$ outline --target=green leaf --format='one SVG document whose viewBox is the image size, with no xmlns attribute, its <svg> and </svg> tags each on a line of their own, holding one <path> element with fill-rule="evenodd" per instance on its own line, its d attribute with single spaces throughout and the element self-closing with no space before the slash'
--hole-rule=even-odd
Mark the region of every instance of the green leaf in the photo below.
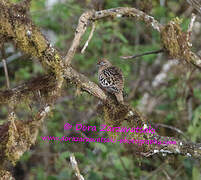
<svg viewBox="0 0 201 180">
<path fill-rule="evenodd" d="M 103 143 L 94 143 L 97 148 L 98 148 L 103 152 L 107 152 L 107 146 Z"/>
<path fill-rule="evenodd" d="M 59 158 L 63 160 L 65 159 L 69 159 L 70 157 L 71 152 L 70 151 L 66 151 L 61 153 Z"/>
</svg>

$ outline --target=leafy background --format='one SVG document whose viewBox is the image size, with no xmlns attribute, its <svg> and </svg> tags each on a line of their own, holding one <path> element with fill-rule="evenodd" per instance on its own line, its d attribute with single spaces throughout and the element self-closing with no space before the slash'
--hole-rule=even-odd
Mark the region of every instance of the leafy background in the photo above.
<svg viewBox="0 0 201 180">
<path fill-rule="evenodd" d="M 96 61 L 102 57 L 108 57 L 113 64 L 121 68 L 125 77 L 124 98 L 134 107 L 140 110 L 161 135 L 177 137 L 195 142 L 201 142 L 201 73 L 190 65 L 182 61 L 178 64 L 170 57 L 165 54 L 157 54 L 145 56 L 132 60 L 124 60 L 119 57 L 160 49 L 160 35 L 141 22 L 137 22 L 132 18 L 110 18 L 96 22 L 96 30 L 84 54 L 80 52 L 90 33 L 91 25 L 87 30 L 72 64 L 75 69 L 89 77 L 92 81 L 97 82 L 97 72 Z M 78 94 L 75 86 L 68 83 L 64 88 L 61 96 L 57 101 L 55 108 L 50 116 L 46 119 L 36 143 L 29 152 L 25 153 L 13 171 L 16 178 L 20 180 L 27 179 L 47 180 L 66 179 L 76 179 L 69 162 L 70 153 L 74 152 L 82 175 L 89 180 L 100 180 L 153 179 L 191 179 L 196 180 L 201 179 L 201 160 L 179 156 L 155 156 L 148 158 L 143 158 L 133 154 L 129 154 L 127 150 L 123 145 L 106 143 L 75 143 L 42 141 L 41 136 L 82 136 L 73 129 L 64 131 L 64 124 L 67 122 L 74 126 L 78 123 L 98 126 L 104 123 L 101 116 L 96 112 L 99 101 L 85 92 Z M 89 9 L 100 10 L 122 6 L 127 7 L 135 7 L 153 16 L 162 23 L 166 23 L 177 16 L 181 19 L 183 31 L 187 29 L 193 9 L 183 0 L 176 1 L 172 0 L 117 0 L 113 1 L 107 0 L 58 0 L 52 1 L 38 0 L 32 1 L 30 14 L 32 19 L 39 27 L 48 40 L 65 56 L 72 41 L 79 17 L 85 11 Z M 19 58 L 15 58 L 8 64 L 9 76 L 12 87 L 37 76 L 45 73 L 36 59 L 23 54 Z M 192 37 L 193 50 L 200 55 L 201 33 L 201 18 L 197 17 Z M 22 120 L 30 116 L 37 104 L 30 102 L 22 102 L 15 111 Z M 6 48 L 6 54 L 8 58 L 20 51 L 8 42 Z M 0 104 L 0 124 L 4 123 L 7 116 L 7 107 Z M 89 137 L 107 137 L 107 133 L 101 134 L 97 132 L 83 131 L 82 133 Z M 6 89 L 4 70 L 0 66 L 0 89 Z M 168 128 L 160 127 L 157 123 L 164 124 L 178 128 L 183 131 L 184 135 Z M 167 76 L 162 80 L 163 72 Z"/>
</svg>

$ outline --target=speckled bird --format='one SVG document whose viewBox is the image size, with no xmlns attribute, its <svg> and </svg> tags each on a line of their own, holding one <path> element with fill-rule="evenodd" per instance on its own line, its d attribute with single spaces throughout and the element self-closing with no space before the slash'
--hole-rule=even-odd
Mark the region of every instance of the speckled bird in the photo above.
<svg viewBox="0 0 201 180">
<path fill-rule="evenodd" d="M 99 68 L 98 71 L 98 77 L 99 83 L 103 89 L 110 93 L 115 95 L 117 100 L 119 103 L 123 103 L 123 93 L 124 81 L 122 72 L 119 68 L 114 66 L 106 59 L 100 59 L 97 64 Z"/>
</svg>

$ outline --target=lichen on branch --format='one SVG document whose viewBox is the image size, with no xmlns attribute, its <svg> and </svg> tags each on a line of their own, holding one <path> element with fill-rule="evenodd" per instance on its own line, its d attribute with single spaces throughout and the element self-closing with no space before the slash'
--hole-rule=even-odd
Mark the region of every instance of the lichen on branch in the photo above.
<svg viewBox="0 0 201 180">
<path fill-rule="evenodd" d="M 162 28 L 161 35 L 161 39 L 164 47 L 170 56 L 177 59 L 185 60 L 189 63 L 191 63 L 197 67 L 197 68 L 201 69 L 201 59 L 191 51 L 191 44 L 189 41 L 189 35 L 187 32 L 183 32 L 180 26 L 180 23 L 178 18 L 171 21 L 166 25 Z"/>
</svg>

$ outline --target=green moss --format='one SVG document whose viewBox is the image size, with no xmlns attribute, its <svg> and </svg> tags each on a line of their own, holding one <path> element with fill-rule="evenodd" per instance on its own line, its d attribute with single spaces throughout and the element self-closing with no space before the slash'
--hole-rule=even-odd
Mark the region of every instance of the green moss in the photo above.
<svg viewBox="0 0 201 180">
<path fill-rule="evenodd" d="M 187 39 L 188 34 L 187 32 L 183 32 L 180 26 L 181 20 L 177 18 L 173 19 L 175 20 L 169 22 L 162 30 L 161 35 L 162 42 L 164 47 L 173 58 L 184 59 L 189 62 L 192 61 L 192 52 L 191 52 L 189 44 L 190 44 L 188 38 Z"/>
<path fill-rule="evenodd" d="M 145 121 L 139 112 L 134 109 L 129 105 L 125 104 L 116 104 L 115 102 L 111 101 L 111 102 L 104 103 L 102 108 L 103 110 L 103 115 L 104 121 L 107 126 L 114 127 L 120 127 L 122 126 L 130 128 L 136 127 L 140 127 L 142 126 L 142 122 Z M 122 133 L 113 132 L 109 132 L 109 136 L 112 137 L 116 137 L 120 135 Z M 130 136 L 131 137 L 136 137 L 136 134 L 131 133 Z M 126 122 L 126 124 L 123 123 Z"/>
<path fill-rule="evenodd" d="M 34 26 L 29 18 L 26 14 L 22 14 L 22 9 L 23 8 L 18 5 L 13 4 L 10 8 L 10 13 L 8 13 L 8 11 L 7 7 L 2 4 L 0 4 L 0 10 L 1 8 L 0 16 L 1 14 L 0 23 L 0 33 L 6 35 L 7 38 L 12 38 L 15 42 L 17 47 L 21 49 L 25 53 L 38 58 L 45 69 L 46 69 L 50 70 L 56 74 L 56 76 L 61 76 L 62 62 L 62 58 L 56 50 L 50 47 L 49 47 L 48 43 L 45 38 L 41 33 L 39 29 L 35 26 Z"/>
<path fill-rule="evenodd" d="M 16 163 L 20 158 L 23 154 L 25 152 L 28 150 L 29 150 L 30 146 L 35 142 L 38 131 L 38 127 L 39 127 L 41 122 L 30 121 L 26 122 L 16 120 L 14 121 L 17 128 L 17 131 L 14 127 L 12 123 L 9 123 L 9 126 L 7 138 L 6 137 L 5 142 L 1 143 L 1 145 L 4 144 L 1 148 L 0 150 L 5 153 L 3 155 L 4 159 L 0 161 L 2 161 L 2 162 L 6 161 L 10 161 L 14 166 Z"/>
</svg>

